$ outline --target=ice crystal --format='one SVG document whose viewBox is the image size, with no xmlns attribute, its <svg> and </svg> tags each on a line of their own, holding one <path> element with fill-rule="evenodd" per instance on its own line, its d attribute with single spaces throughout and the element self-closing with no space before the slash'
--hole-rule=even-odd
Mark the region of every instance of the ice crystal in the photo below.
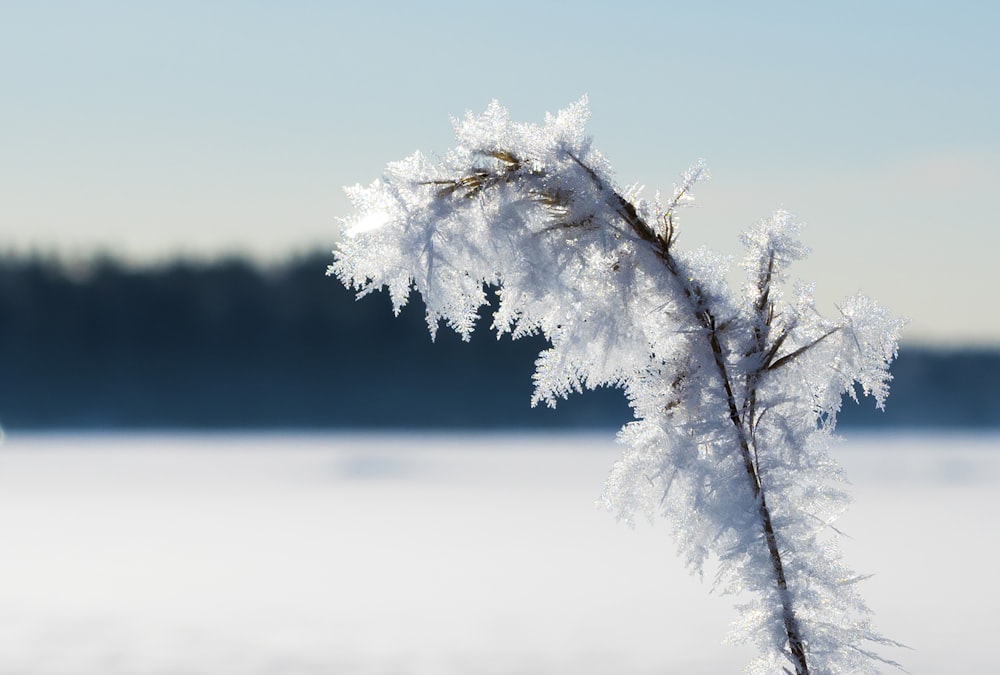
<svg viewBox="0 0 1000 675">
<path fill-rule="evenodd" d="M 855 588 L 859 577 L 844 566 L 829 527 L 848 501 L 840 472 L 827 453 L 843 394 L 855 395 L 855 383 L 881 407 L 888 392 L 888 371 L 902 323 L 863 295 L 847 300 L 834 320 L 817 313 L 808 286 L 799 285 L 793 303 L 781 296 L 788 265 L 806 256 L 797 221 L 783 210 L 753 226 L 745 236 L 747 280 L 738 293 L 727 286 L 728 261 L 709 252 L 677 249 L 678 210 L 692 199 L 692 189 L 707 173 L 700 163 L 687 171 L 667 202 L 646 201 L 614 184 L 610 166 L 585 133 L 586 99 L 536 125 L 515 123 L 498 103 L 454 122 L 457 144 L 438 164 L 418 154 L 389 166 L 381 179 L 348 190 L 357 212 L 348 220 L 329 272 L 362 294 L 385 287 L 397 313 L 414 290 L 424 298 L 432 337 L 442 321 L 468 340 L 490 289 L 499 289 L 493 329 L 517 337 L 541 333 L 551 345 L 537 359 L 532 403 L 554 404 L 571 393 L 606 385 L 623 389 L 636 416 L 618 435 L 625 449 L 607 481 L 601 501 L 626 521 L 640 513 L 665 515 L 672 525 L 682 557 L 697 574 L 711 556 L 718 560 L 717 588 L 753 596 L 744 604 L 735 637 L 757 642 L 761 656 L 750 666 L 755 672 L 868 673 L 884 661 L 869 649 L 871 643 L 892 644 L 870 627 L 870 612 Z"/>
</svg>

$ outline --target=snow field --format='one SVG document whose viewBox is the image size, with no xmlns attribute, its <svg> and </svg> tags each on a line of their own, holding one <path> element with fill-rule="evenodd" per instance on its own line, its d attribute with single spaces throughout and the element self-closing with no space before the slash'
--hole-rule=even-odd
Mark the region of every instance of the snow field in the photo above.
<svg viewBox="0 0 1000 675">
<path fill-rule="evenodd" d="M 0 450 L 0 674 L 49 675 L 207 673 L 307 673 L 401 675 L 572 673 L 738 673 L 752 654 L 750 648 L 720 645 L 735 615 L 731 598 L 709 594 L 710 575 L 703 584 L 683 571 L 664 523 L 630 529 L 593 504 L 620 449 L 609 435 L 269 435 L 247 436 L 10 435 Z M 916 649 L 886 652 L 915 673 L 990 672 L 1000 666 L 991 644 L 1000 589 L 995 577 L 1000 470 L 997 436 L 858 436 L 835 450 L 853 483 L 855 504 L 837 526 L 851 536 L 840 541 L 850 566 L 876 575 L 862 587 L 882 632 Z"/>
</svg>

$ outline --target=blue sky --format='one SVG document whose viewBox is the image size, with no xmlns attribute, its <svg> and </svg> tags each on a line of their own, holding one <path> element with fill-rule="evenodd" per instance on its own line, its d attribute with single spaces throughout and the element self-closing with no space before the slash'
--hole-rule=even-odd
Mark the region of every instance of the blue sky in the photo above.
<svg viewBox="0 0 1000 675">
<path fill-rule="evenodd" d="M 796 271 L 817 284 L 821 306 L 832 312 L 836 300 L 861 288 L 911 320 L 908 343 L 1000 344 L 1000 312 L 995 312 L 1000 239 L 993 202 L 1000 180 L 999 4 L 898 2 L 779 3 L 513 2 L 502 3 L 304 2 L 67 2 L 3 3 L 0 10 L 0 249 L 52 251 L 80 257 L 101 249 L 140 262 L 181 254 L 211 256 L 237 251 L 268 259 L 335 245 L 339 218 L 350 211 L 340 186 L 374 179 L 386 163 L 418 150 L 444 152 L 450 141 L 449 117 L 482 109 L 495 97 L 528 122 L 588 94 L 595 144 L 614 162 L 621 182 L 668 190 L 679 172 L 701 157 L 714 177 L 697 192 L 700 207 L 685 214 L 681 243 L 739 255 L 738 232 L 780 206 L 809 223 L 804 238 L 814 252 Z"/>
</svg>

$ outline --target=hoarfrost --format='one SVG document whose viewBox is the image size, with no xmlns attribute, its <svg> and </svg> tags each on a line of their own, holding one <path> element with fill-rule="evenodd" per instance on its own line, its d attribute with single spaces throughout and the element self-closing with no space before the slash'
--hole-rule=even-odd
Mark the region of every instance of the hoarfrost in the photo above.
<svg viewBox="0 0 1000 675">
<path fill-rule="evenodd" d="M 348 189 L 358 213 L 349 219 L 329 272 L 363 294 L 385 287 L 397 313 L 414 290 L 424 298 L 431 336 L 442 321 L 468 340 L 491 287 L 499 288 L 492 329 L 515 338 L 541 333 L 552 345 L 537 358 L 532 403 L 551 405 L 574 392 L 606 385 L 623 388 L 636 417 L 618 435 L 626 450 L 609 475 L 601 501 L 624 520 L 661 513 L 671 522 L 681 555 L 696 574 L 712 556 L 720 562 L 715 585 L 724 592 L 754 594 L 743 606 L 735 638 L 758 643 L 762 656 L 750 666 L 754 672 L 867 673 L 884 661 L 866 645 L 891 643 L 870 627 L 870 612 L 854 587 L 858 576 L 843 565 L 830 526 L 848 502 L 840 472 L 827 453 L 844 392 L 854 397 L 856 383 L 882 407 L 888 393 L 889 371 L 902 323 L 863 295 L 842 304 L 839 319 L 825 319 L 814 309 L 811 287 L 799 284 L 794 302 L 786 303 L 781 293 L 789 264 L 806 257 L 798 222 L 785 210 L 755 224 L 744 237 L 746 281 L 737 294 L 726 284 L 728 261 L 710 252 L 677 250 L 678 211 L 692 199 L 692 188 L 708 174 L 702 163 L 688 169 L 666 203 L 644 200 L 614 184 L 611 167 L 586 136 L 587 106 L 585 98 L 536 125 L 515 123 L 498 103 L 454 121 L 457 145 L 436 165 L 419 154 L 389 165 L 382 179 Z"/>
</svg>

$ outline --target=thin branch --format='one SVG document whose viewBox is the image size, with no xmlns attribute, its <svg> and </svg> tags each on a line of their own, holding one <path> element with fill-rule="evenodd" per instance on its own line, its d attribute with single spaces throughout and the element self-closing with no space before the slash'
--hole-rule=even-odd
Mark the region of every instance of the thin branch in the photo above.
<svg viewBox="0 0 1000 675">
<path fill-rule="evenodd" d="M 840 330 L 840 327 L 835 327 L 812 342 L 797 349 L 767 366 L 767 371 L 773 371 L 788 363 Z"/>
</svg>

